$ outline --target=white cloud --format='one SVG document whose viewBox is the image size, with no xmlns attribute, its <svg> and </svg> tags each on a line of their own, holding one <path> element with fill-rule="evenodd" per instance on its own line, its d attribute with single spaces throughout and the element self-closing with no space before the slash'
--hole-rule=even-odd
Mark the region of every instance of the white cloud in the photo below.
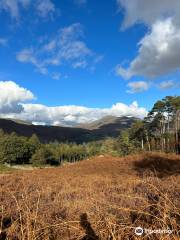
<svg viewBox="0 0 180 240">
<path fill-rule="evenodd" d="M 73 66 L 72 64 L 73 68 L 76 68 L 74 69 L 79 68 L 86 68 L 87 64 L 88 63 L 84 60 L 82 61 L 78 61 L 74 63 L 73 62 Z"/>
<path fill-rule="evenodd" d="M 6 46 L 8 42 L 8 39 L 4 38 L 0 38 L 0 45 L 2 46 Z"/>
<path fill-rule="evenodd" d="M 32 122 L 33 125 L 37 125 L 46 126 L 46 123 L 44 122 L 34 122 L 36 121 Z"/>
<path fill-rule="evenodd" d="M 135 81 L 137 82 L 132 82 L 128 83 L 128 87 L 130 87 L 130 90 L 126 91 L 129 93 L 136 93 L 145 91 L 149 89 L 149 84 L 147 82 L 143 81 Z"/>
<path fill-rule="evenodd" d="M 161 1 L 153 0 L 132 0 L 134 1 L 128 0 L 117 0 L 118 3 L 120 8 L 124 8 L 125 12 L 125 18 L 123 24 L 123 28 L 127 28 L 137 23 L 144 23 L 149 26 L 151 26 L 158 20 L 162 20 L 162 21 L 169 17 L 173 17 L 177 23 L 178 22 L 180 21 L 180 1 L 178 0 L 165 0 Z"/>
<path fill-rule="evenodd" d="M 48 72 L 47 67 L 50 66 L 58 66 L 62 64 L 67 64 L 75 68 L 87 68 L 90 64 L 94 64 L 93 61 L 99 56 L 95 53 L 90 49 L 89 49 L 84 41 L 83 26 L 79 23 L 75 23 L 67 27 L 62 28 L 58 31 L 54 37 L 43 42 L 39 43 L 39 45 L 35 47 L 26 48 L 17 53 L 16 57 L 18 61 L 25 63 L 30 63 L 34 65 L 41 73 L 45 74 Z"/>
<path fill-rule="evenodd" d="M 21 62 L 30 62 L 35 65 L 37 64 L 37 61 L 34 55 L 34 53 L 33 49 L 24 49 L 19 53 L 17 55 L 17 60 Z"/>
<path fill-rule="evenodd" d="M 56 48 L 57 44 L 55 39 L 51 41 L 44 45 L 43 50 L 43 51 L 48 52 L 54 51 Z"/>
<path fill-rule="evenodd" d="M 63 43 L 62 48 L 61 57 L 65 59 L 66 60 L 72 60 L 80 58 L 83 58 L 87 56 L 91 56 L 92 54 L 91 50 L 87 47 L 85 43 L 81 41 L 73 41 L 68 43 L 66 44 L 68 45 L 64 44 Z"/>
<path fill-rule="evenodd" d="M 139 117 L 143 118 L 147 113 L 146 109 L 138 106 L 137 102 L 127 105 L 123 103 L 115 103 L 112 107 L 108 108 L 90 108 L 82 106 L 74 106 L 76 105 L 50 107 L 40 104 L 26 103 L 22 103 L 26 101 L 34 99 L 34 95 L 29 91 L 19 86 L 13 82 L 9 81 L 10 82 L 0 82 L 0 117 L 8 117 L 26 120 L 33 122 L 36 124 L 41 123 L 51 125 L 72 125 L 81 123 L 85 123 L 100 119 L 105 116 L 110 115 L 119 117 L 122 116 L 128 116 Z"/>
<path fill-rule="evenodd" d="M 55 13 L 55 5 L 49 0 L 38 0 L 37 4 L 36 5 L 36 10 L 39 16 L 43 17 L 44 18 L 48 16 L 49 14 L 53 15 L 51 14 Z"/>
<path fill-rule="evenodd" d="M 119 5 L 124 8 L 125 12 L 125 17 L 123 25 L 124 28 L 130 27 L 134 24 L 139 23 L 144 23 L 148 28 L 148 32 L 141 40 L 138 45 L 139 49 L 138 55 L 131 61 L 128 68 L 123 68 L 120 64 L 117 68 L 117 73 L 127 79 L 128 79 L 136 75 L 150 78 L 154 78 L 175 72 L 180 69 L 180 52 L 176 50 L 179 48 L 180 36 L 180 0 L 165 0 L 161 1 L 151 0 L 135 0 L 131 1 L 127 0 L 118 0 Z"/>
<path fill-rule="evenodd" d="M 29 7 L 33 7 L 40 17 L 46 17 L 50 14 L 52 15 L 55 11 L 55 6 L 51 0 L 42 0 L 44 1 L 36 0 L 0 0 L 0 11 L 5 11 L 9 13 L 12 18 L 17 20 L 20 18 L 21 14 L 21 9 L 25 9 L 26 11 Z"/>
<path fill-rule="evenodd" d="M 122 103 L 118 103 L 109 108 L 102 108 L 104 109 L 96 108 L 91 108 L 80 106 L 65 106 L 49 107 L 44 105 L 36 104 L 23 104 L 24 112 L 13 117 L 15 117 L 34 122 L 44 122 L 49 125 L 71 125 L 90 122 L 97 120 L 105 116 L 110 115 L 119 117 L 122 116 L 128 116 L 139 117 L 143 118 L 146 114 L 146 109 L 139 107 L 137 103 L 133 102 L 130 106 Z"/>
<path fill-rule="evenodd" d="M 0 81 L 0 113 L 4 114 L 11 113 L 19 113 L 23 111 L 23 105 L 20 103 L 23 102 L 34 99 L 34 95 L 28 90 L 19 86 L 15 83 L 11 81 Z"/>
<path fill-rule="evenodd" d="M 45 67 L 43 62 L 40 62 L 37 58 L 35 50 L 32 48 L 28 48 L 24 49 L 18 53 L 17 52 L 16 58 L 19 62 L 26 63 L 30 63 L 34 65 L 40 73 L 44 75 L 48 73 L 48 71 L 46 67 Z"/>
<path fill-rule="evenodd" d="M 168 81 L 164 81 L 159 84 L 159 88 L 163 90 L 169 89 L 174 87 L 178 87 L 178 85 L 172 80 L 166 80 Z"/>
<path fill-rule="evenodd" d="M 168 19 L 163 21 L 157 21 L 152 27 L 152 31 L 146 35 L 139 43 L 140 47 L 138 56 L 131 62 L 129 68 L 125 69 L 120 66 L 117 72 L 125 78 L 129 78 L 135 75 L 138 75 L 153 78 L 170 73 L 180 69 L 180 52 L 176 50 L 179 48 L 180 38 L 180 29 L 176 28 L 173 24 L 172 19 Z"/>
</svg>

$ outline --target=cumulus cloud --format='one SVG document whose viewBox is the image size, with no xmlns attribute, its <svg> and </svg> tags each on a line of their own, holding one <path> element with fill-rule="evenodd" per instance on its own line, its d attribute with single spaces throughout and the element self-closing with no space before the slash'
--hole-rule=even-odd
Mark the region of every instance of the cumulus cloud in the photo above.
<svg viewBox="0 0 180 240">
<path fill-rule="evenodd" d="M 45 74 L 49 71 L 47 70 L 48 66 L 58 66 L 62 64 L 70 64 L 74 68 L 85 68 L 93 62 L 99 56 L 91 50 L 86 44 L 84 40 L 83 26 L 79 23 L 75 23 L 67 27 L 59 29 L 59 30 L 53 38 L 49 39 L 44 42 L 41 42 L 38 46 L 34 47 L 26 48 L 17 53 L 16 57 L 18 61 L 25 63 L 30 63 L 34 65 L 41 73 Z"/>
<path fill-rule="evenodd" d="M 147 113 L 146 109 L 138 106 L 137 102 L 127 105 L 123 103 L 117 103 L 109 108 L 90 108 L 82 106 L 77 106 L 73 105 L 67 106 L 59 106 L 51 107 L 40 104 L 26 103 L 26 101 L 34 99 L 34 95 L 29 91 L 19 86 L 15 83 L 10 81 L 6 81 L 4 82 L 0 82 L 0 116 L 20 119 L 30 121 L 36 124 L 59 125 L 75 125 L 75 124 L 91 122 L 99 119 L 105 116 L 110 115 L 119 117 L 122 116 L 130 116 L 143 118 Z"/>
<path fill-rule="evenodd" d="M 23 110 L 23 106 L 21 103 L 26 101 L 34 99 L 34 95 L 28 90 L 19 86 L 15 83 L 11 81 L 0 81 L 0 114 L 17 113 L 21 113 Z"/>
<path fill-rule="evenodd" d="M 127 79 L 128 79 L 135 75 L 142 76 L 150 78 L 154 78 L 170 73 L 172 73 L 180 69 L 180 52 L 177 50 L 179 45 L 180 39 L 180 0 L 174 0 L 170 1 L 168 0 L 164 0 L 163 3 L 161 1 L 137 0 L 130 1 L 128 0 L 118 0 L 119 5 L 124 8 L 125 12 L 125 17 L 123 25 L 124 28 L 130 27 L 134 24 L 139 23 L 143 23 L 149 28 L 148 32 L 141 40 L 138 45 L 139 47 L 139 51 L 137 57 L 131 61 L 128 68 L 124 68 L 121 66 L 117 66 L 117 73 Z"/>
<path fill-rule="evenodd" d="M 50 14 L 52 15 L 55 11 L 55 6 L 51 0 L 42 0 L 44 1 L 36 0 L 1 0 L 0 3 L 0 11 L 5 11 L 10 14 L 10 16 L 14 19 L 18 20 L 19 19 L 21 14 L 20 13 L 21 9 L 28 9 L 29 7 L 33 7 L 40 17 L 46 17 Z"/>
<path fill-rule="evenodd" d="M 132 104 L 128 105 L 121 103 L 117 103 L 109 108 L 90 108 L 82 106 L 63 106 L 49 107 L 44 105 L 36 104 L 23 104 L 24 111 L 19 114 L 14 114 L 14 117 L 33 122 L 40 122 L 45 123 L 48 125 L 73 125 L 90 122 L 97 120 L 105 116 L 110 115 L 119 117 L 124 116 L 130 116 L 143 118 L 147 114 L 146 109 L 138 106 L 137 102 L 133 102 Z"/>
<path fill-rule="evenodd" d="M 180 69 L 180 52 L 177 50 L 179 45 L 180 39 L 180 30 L 174 26 L 171 18 L 163 21 L 158 21 L 154 24 L 153 24 L 151 32 L 149 33 L 140 41 L 139 46 L 140 46 L 138 55 L 130 64 L 129 68 L 125 69 L 120 66 L 118 68 L 118 73 L 124 77 L 128 79 L 135 75 L 145 76 L 146 77 L 153 78 L 173 72 L 176 70 Z"/>
<path fill-rule="evenodd" d="M 128 83 L 128 87 L 131 89 L 126 92 L 130 93 L 136 93 L 145 91 L 149 89 L 149 84 L 147 82 L 143 81 L 135 81 L 137 82 L 132 82 Z"/>
<path fill-rule="evenodd" d="M 123 24 L 123 28 L 127 28 L 135 24 L 136 23 L 144 23 L 149 26 L 150 26 L 156 22 L 156 21 L 161 19 L 162 20 L 166 19 L 168 17 L 172 17 L 177 21 L 175 22 L 179 22 L 180 14 L 180 1 L 178 0 L 170 0 L 172 1 L 166 0 L 160 1 L 154 0 L 148 1 L 150 0 L 135 0 L 131 1 L 127 0 L 117 0 L 119 7 L 124 9 L 125 11 L 125 18 Z"/>
</svg>

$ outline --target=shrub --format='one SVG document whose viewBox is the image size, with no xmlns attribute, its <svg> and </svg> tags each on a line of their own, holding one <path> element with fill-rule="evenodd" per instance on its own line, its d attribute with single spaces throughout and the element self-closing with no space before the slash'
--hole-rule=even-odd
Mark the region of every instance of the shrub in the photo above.
<svg viewBox="0 0 180 240">
<path fill-rule="evenodd" d="M 11 164 L 18 164 L 29 163 L 29 158 L 30 160 L 31 155 L 28 143 L 26 138 L 24 137 L 18 137 L 17 135 L 13 134 L 9 135 L 4 135 L 3 138 L 0 138 L 0 162 L 5 163 L 5 162 Z"/>
</svg>

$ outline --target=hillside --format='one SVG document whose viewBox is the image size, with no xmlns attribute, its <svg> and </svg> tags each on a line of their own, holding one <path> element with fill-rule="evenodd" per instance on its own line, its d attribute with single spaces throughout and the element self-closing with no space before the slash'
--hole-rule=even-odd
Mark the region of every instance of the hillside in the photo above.
<svg viewBox="0 0 180 240">
<path fill-rule="evenodd" d="M 30 137 L 33 133 L 37 135 L 41 141 L 45 142 L 56 141 L 54 140 L 60 141 L 64 141 L 75 142 L 79 143 L 94 140 L 100 140 L 106 137 L 117 137 L 122 129 L 129 128 L 136 119 L 126 117 L 118 118 L 110 116 L 94 122 L 89 124 L 84 124 L 74 127 L 47 126 L 34 125 L 21 121 L 14 120 L 10 119 L 0 119 L 0 127 L 5 133 L 9 133 L 16 132 L 18 135 Z"/>
<path fill-rule="evenodd" d="M 62 127 L 50 126 L 40 126 L 29 124 L 31 125 L 19 123 L 13 120 L 4 119 L 0 119 L 0 128 L 1 130 L 2 128 L 5 133 L 10 133 L 14 132 L 21 136 L 25 136 L 29 137 L 33 135 L 31 134 L 36 134 L 42 142 L 61 141 L 65 141 L 74 142 L 72 141 L 78 142 L 78 143 L 82 141 L 82 139 L 87 139 L 89 135 L 90 134 L 88 130 L 75 128 Z"/>
<path fill-rule="evenodd" d="M 130 126 L 131 125 L 133 121 L 137 120 L 136 118 L 128 117 L 118 117 L 110 116 L 106 116 L 98 120 L 94 121 L 88 124 L 83 124 L 77 125 L 77 127 L 91 130 L 104 128 L 108 127 L 112 127 L 113 125 L 114 129 L 116 126 L 117 130 L 119 128 L 123 128 L 123 125 L 125 128 Z"/>
<path fill-rule="evenodd" d="M 135 228 L 139 226 L 148 229 L 160 229 L 164 230 L 171 229 L 171 235 L 162 232 L 161 238 L 159 234 L 143 234 L 142 238 L 146 240 L 171 239 L 178 240 L 179 211 L 180 207 L 179 196 L 178 192 L 180 181 L 179 171 L 180 167 L 180 158 L 174 155 L 158 154 L 151 154 L 137 155 L 121 158 L 98 156 L 88 160 L 73 164 L 66 165 L 58 168 L 42 169 L 26 172 L 21 172 L 0 176 L 1 182 L 1 187 L 0 196 L 3 213 L 0 217 L 2 229 L 0 233 L 0 238 L 15 239 L 47 240 L 52 239 L 57 240 L 61 239 L 66 240 L 102 240 L 111 239 L 115 240 L 132 239 L 140 239 L 135 237 Z"/>
</svg>

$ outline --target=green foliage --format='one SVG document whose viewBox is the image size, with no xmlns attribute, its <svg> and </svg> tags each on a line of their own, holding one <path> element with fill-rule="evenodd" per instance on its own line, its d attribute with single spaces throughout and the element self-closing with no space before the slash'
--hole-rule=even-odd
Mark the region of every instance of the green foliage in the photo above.
<svg viewBox="0 0 180 240">
<path fill-rule="evenodd" d="M 62 144 L 57 145 L 55 153 L 56 156 L 60 162 L 64 161 L 73 162 L 78 161 L 84 159 L 88 156 L 87 147 L 84 143 L 84 145 L 78 145 L 74 143 L 66 144 L 60 143 Z"/>
<path fill-rule="evenodd" d="M 28 142 L 30 153 L 32 156 L 36 151 L 36 150 L 40 148 L 41 146 L 41 144 L 38 137 L 34 134 L 29 138 Z"/>
<path fill-rule="evenodd" d="M 143 121 L 139 120 L 134 123 L 132 125 L 129 131 L 129 138 L 132 139 L 137 139 L 138 141 L 142 141 L 140 140 L 145 139 L 144 125 Z"/>
<path fill-rule="evenodd" d="M 17 136 L 15 133 L 9 134 L 11 135 L 6 134 L 2 131 L 0 131 L 0 163 L 19 164 L 28 164 L 30 163 L 34 165 L 44 165 L 42 164 L 58 165 L 64 161 L 73 162 L 82 160 L 94 155 L 98 154 L 100 151 L 101 144 L 94 142 L 86 144 L 66 143 L 59 143 L 57 142 L 49 144 L 41 144 L 37 136 L 33 135 L 29 138 Z"/>
<path fill-rule="evenodd" d="M 5 135 L 2 137 L 0 137 L 0 162 L 3 163 L 15 164 L 16 163 L 20 164 L 24 163 L 28 163 L 28 161 L 31 155 L 28 143 L 27 144 L 27 139 L 24 137 L 19 137 L 13 133 L 14 134 L 9 135 Z"/>
<path fill-rule="evenodd" d="M 104 154 L 117 155 L 116 146 L 116 139 L 112 138 L 108 138 L 106 139 L 102 142 L 101 150 L 100 148 L 100 150 L 102 154 Z"/>
<path fill-rule="evenodd" d="M 31 159 L 31 163 L 36 166 L 48 164 L 50 164 L 54 161 L 55 161 L 53 153 L 49 148 L 49 147 L 45 145 L 43 146 L 42 146 L 36 150 L 34 154 L 33 154 Z"/>
<path fill-rule="evenodd" d="M 149 146 L 149 150 L 172 152 L 180 153 L 180 135 L 179 137 L 178 133 L 180 130 L 180 96 L 168 96 L 161 100 L 158 100 L 154 105 L 152 109 L 148 114 L 148 115 L 145 119 L 144 123 L 144 127 L 146 130 L 146 142 L 147 142 Z"/>
<path fill-rule="evenodd" d="M 91 142 L 86 145 L 87 153 L 88 158 L 89 156 L 93 156 L 97 155 L 101 153 L 101 149 L 102 143 L 99 141 L 95 142 Z"/>
<path fill-rule="evenodd" d="M 121 155 L 123 156 L 131 154 L 137 151 L 137 148 L 136 148 L 134 140 L 130 140 L 130 135 L 129 130 L 125 130 L 121 132 L 120 136 L 117 141 L 116 145 L 116 149 L 120 156 Z"/>
</svg>

